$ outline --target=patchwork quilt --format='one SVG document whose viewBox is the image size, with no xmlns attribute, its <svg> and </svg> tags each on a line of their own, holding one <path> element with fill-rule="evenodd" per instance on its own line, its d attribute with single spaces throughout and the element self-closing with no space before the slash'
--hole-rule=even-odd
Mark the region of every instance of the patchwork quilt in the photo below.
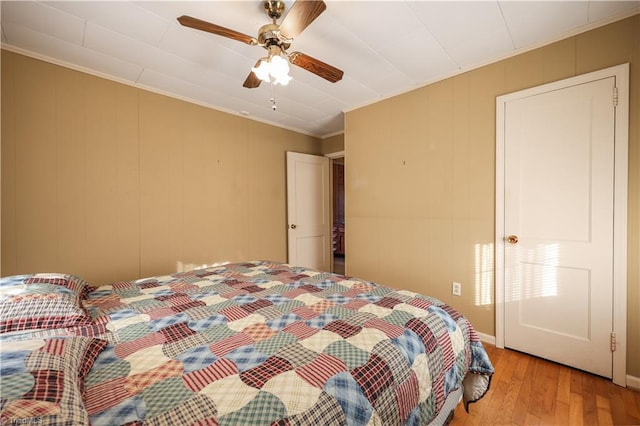
<svg viewBox="0 0 640 426">
<path fill-rule="evenodd" d="M 354 278 L 271 262 L 235 263 L 171 275 L 116 283 L 91 290 L 84 304 L 93 321 L 91 329 L 103 331 L 99 337 L 106 343 L 84 380 L 84 406 L 92 425 L 136 424 L 165 425 L 360 425 L 429 424 L 438 414 L 450 393 L 464 388 L 465 404 L 480 399 L 489 388 L 493 367 L 473 327 L 464 316 L 438 300 L 408 291 L 398 290 Z"/>
</svg>

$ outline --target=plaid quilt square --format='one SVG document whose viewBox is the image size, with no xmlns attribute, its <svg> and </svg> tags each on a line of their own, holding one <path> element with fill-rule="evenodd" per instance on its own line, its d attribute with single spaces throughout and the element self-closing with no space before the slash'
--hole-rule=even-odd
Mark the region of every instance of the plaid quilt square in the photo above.
<svg viewBox="0 0 640 426">
<path fill-rule="evenodd" d="M 160 330 L 160 331 L 165 337 L 167 343 L 177 342 L 178 341 L 194 334 L 195 334 L 195 331 L 191 330 L 186 323 L 182 322 L 165 327 Z"/>
<path fill-rule="evenodd" d="M 253 341 L 250 336 L 244 333 L 238 333 L 220 341 L 212 343 L 210 346 L 212 353 L 220 357 L 224 356 L 234 350 L 243 346 L 250 345 L 254 342 Z"/>
<path fill-rule="evenodd" d="M 132 397 L 131 392 L 125 388 L 127 377 L 118 377 L 88 386 L 85 396 L 85 403 L 88 414 L 91 415 L 107 410 L 120 404 Z M 109 395 L 109 398 L 105 398 L 105 395 Z"/>
<path fill-rule="evenodd" d="M 182 378 L 186 386 L 194 392 L 198 392 L 209 384 L 215 381 L 220 380 L 228 376 L 238 374 L 238 369 L 235 363 L 229 360 L 223 358 L 212 363 L 208 366 L 202 369 L 191 372 L 183 375 Z"/>
<path fill-rule="evenodd" d="M 293 366 L 285 359 L 273 355 L 260 365 L 240 373 L 240 377 L 243 382 L 248 385 L 258 389 L 262 388 L 267 381 L 276 376 L 285 372 L 293 369 Z"/>
<path fill-rule="evenodd" d="M 331 331 L 338 334 L 345 339 L 354 335 L 361 331 L 362 327 L 350 324 L 341 320 L 337 320 L 329 323 L 330 324 L 325 325 L 323 329 L 326 330 Z"/>
<path fill-rule="evenodd" d="M 393 383 L 393 378 L 392 373 L 386 361 L 377 355 L 372 355 L 369 361 L 365 365 L 356 368 L 351 372 L 354 379 L 361 387 L 368 400 L 373 404 L 381 393 L 383 391 Z"/>
<path fill-rule="evenodd" d="M 253 302 L 242 305 L 242 309 L 246 310 L 248 313 L 252 313 L 260 309 L 268 307 L 273 306 L 273 302 L 263 299 L 258 299 L 260 300 L 253 301 Z"/>
<path fill-rule="evenodd" d="M 296 372 L 306 381 L 313 386 L 320 388 L 323 388 L 328 379 L 342 372 L 347 371 L 347 366 L 343 361 L 333 356 L 325 354 L 320 354 L 319 356 L 309 363 L 296 369 Z"/>
<path fill-rule="evenodd" d="M 24 395 L 23 395 L 22 399 L 31 399 L 59 403 L 62 397 L 64 376 L 64 371 L 41 370 L 31 371 L 34 378 L 34 384 L 31 390 Z"/>
</svg>

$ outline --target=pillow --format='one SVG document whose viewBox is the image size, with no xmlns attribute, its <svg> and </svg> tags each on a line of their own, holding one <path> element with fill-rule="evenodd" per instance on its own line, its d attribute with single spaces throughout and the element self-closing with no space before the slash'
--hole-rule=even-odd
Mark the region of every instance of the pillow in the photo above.
<svg viewBox="0 0 640 426">
<path fill-rule="evenodd" d="M 55 337 L 53 338 L 11 342 L 4 342 L 0 348 L 0 375 L 2 412 L 0 422 L 4 424 L 46 424 L 89 425 L 89 417 L 83 403 L 84 381 L 95 360 L 108 343 L 102 340 L 84 337 Z"/>
<path fill-rule="evenodd" d="M 65 274 L 29 274 L 0 278 L 0 333 L 23 330 L 62 328 L 91 323 L 91 319 L 80 303 L 87 287 L 87 282 L 73 275 Z"/>
</svg>

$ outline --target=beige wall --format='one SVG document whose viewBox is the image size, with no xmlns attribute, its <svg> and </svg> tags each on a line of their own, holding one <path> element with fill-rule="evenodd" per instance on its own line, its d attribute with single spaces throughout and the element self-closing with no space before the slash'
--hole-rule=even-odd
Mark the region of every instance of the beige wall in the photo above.
<svg viewBox="0 0 640 426">
<path fill-rule="evenodd" d="M 344 134 L 341 134 L 330 137 L 321 140 L 321 154 L 326 155 L 324 154 L 329 154 L 344 151 Z"/>
<path fill-rule="evenodd" d="M 61 271 L 75 273 L 96 284 L 177 271 L 177 262 L 194 264 L 255 259 L 286 261 L 286 233 L 285 150 L 317 154 L 321 151 L 318 139 L 116 83 L 2 50 L 2 275 L 40 271 Z"/>
<path fill-rule="evenodd" d="M 640 378 L 640 37 L 640 14 L 621 21 L 427 86 L 347 113 L 345 121 L 346 181 L 346 272 L 350 274 L 435 296 L 461 310 L 481 332 L 494 336 L 494 254 L 493 247 L 495 220 L 495 98 L 499 95 L 627 62 L 631 63 L 630 99 L 628 271 L 628 374 Z M 450 290 L 452 280 L 463 283 L 463 296 L 453 297 Z"/>
</svg>

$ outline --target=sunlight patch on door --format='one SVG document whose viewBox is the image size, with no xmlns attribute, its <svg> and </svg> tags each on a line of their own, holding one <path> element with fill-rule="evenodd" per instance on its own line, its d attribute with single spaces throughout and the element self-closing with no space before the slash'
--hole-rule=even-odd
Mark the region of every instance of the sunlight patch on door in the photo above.
<svg viewBox="0 0 640 426">
<path fill-rule="evenodd" d="M 510 293 L 505 294 L 506 302 L 518 301 L 538 298 L 557 297 L 559 293 L 558 288 L 559 248 L 559 244 L 555 243 L 549 244 L 538 244 L 532 249 L 525 252 L 521 249 L 514 247 L 516 259 L 514 261 L 515 269 L 505 271 L 505 280 L 508 280 L 509 284 Z"/>
</svg>

